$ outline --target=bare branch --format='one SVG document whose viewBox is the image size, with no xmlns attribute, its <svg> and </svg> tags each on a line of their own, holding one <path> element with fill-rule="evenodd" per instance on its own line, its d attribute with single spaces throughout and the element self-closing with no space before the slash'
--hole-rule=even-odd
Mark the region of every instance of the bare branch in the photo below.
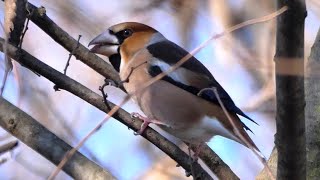
<svg viewBox="0 0 320 180">
<path fill-rule="evenodd" d="M 31 117 L 1 97 L 0 98 L 0 126 L 23 142 L 36 151 L 55 164 L 58 164 L 68 150 L 73 148 L 60 139 Z M 68 162 L 64 168 L 64 171 L 72 177 L 76 179 L 114 179 L 112 175 L 88 159 L 80 153 L 76 152 L 72 159 Z"/>
<path fill-rule="evenodd" d="M 64 69 L 64 73 L 66 76 L 67 69 L 69 65 L 72 55 L 74 55 L 75 50 L 80 46 L 80 41 L 81 35 L 79 35 L 78 38 L 76 47 L 74 47 L 74 48 L 69 55 L 67 62 Z"/>
</svg>

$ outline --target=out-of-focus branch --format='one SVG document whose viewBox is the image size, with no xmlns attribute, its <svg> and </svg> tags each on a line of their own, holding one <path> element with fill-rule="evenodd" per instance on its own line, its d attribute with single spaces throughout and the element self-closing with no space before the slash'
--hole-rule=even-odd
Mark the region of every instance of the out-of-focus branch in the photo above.
<svg viewBox="0 0 320 180">
<path fill-rule="evenodd" d="M 7 32 L 9 42 L 14 45 L 17 46 L 19 45 L 20 41 L 21 34 L 24 28 L 24 23 L 26 19 L 26 13 L 27 13 L 26 9 L 26 5 L 27 1 L 25 0 L 6 0 L 5 3 L 5 25 L 4 23 L 6 34 Z"/>
<path fill-rule="evenodd" d="M 39 153 L 55 164 L 58 164 L 68 150 L 73 148 L 60 139 L 40 124 L 34 119 L 1 97 L 0 98 L 0 126 Z M 76 179 L 114 179 L 114 177 L 108 172 L 85 157 L 81 153 L 77 152 L 64 167 L 63 170 L 72 177 Z"/>
<path fill-rule="evenodd" d="M 17 46 L 19 44 L 20 40 L 20 36 L 22 32 L 24 26 L 24 22 L 26 17 L 26 9 L 25 11 L 26 1 L 24 0 L 19 1 L 15 0 L 8 0 L 4 2 L 6 3 L 5 4 L 4 25 L 1 27 L 4 29 L 6 42 L 4 46 L 9 42 Z M 6 51 L 5 50 L 4 55 L 5 69 L 3 78 L 0 89 L 0 96 L 2 96 L 3 91 L 4 91 L 7 80 L 7 78 L 13 67 L 13 64 L 11 60 L 7 55 Z"/>
<path fill-rule="evenodd" d="M 15 45 L 16 46 L 18 46 L 22 40 L 20 39 L 22 32 L 24 28 L 24 23 L 26 19 L 26 6 L 27 0 L 6 0 L 5 3 L 5 8 L 4 23 L 3 27 L 5 32 L 5 36 L 6 42 L 4 46 L 9 42 Z M 0 95 L 2 95 L 3 91 L 4 91 L 7 80 L 8 75 L 14 67 L 14 71 L 17 75 L 17 70 L 13 65 L 13 64 L 11 60 L 4 51 L 5 70 L 2 83 L 0 89 Z M 19 81 L 19 76 L 15 78 Z M 20 85 L 18 82 L 18 86 Z"/>
<path fill-rule="evenodd" d="M 276 91 L 277 107 L 276 124 L 277 130 L 275 143 L 278 151 L 278 156 L 277 179 L 306 179 L 306 167 L 305 122 L 305 116 L 304 77 L 304 21 L 307 13 L 304 0 L 293 0 L 289 1 L 285 0 L 278 0 L 277 2 L 279 8 L 287 5 L 289 9 L 282 15 L 278 17 L 277 22 L 276 53 L 274 58 L 276 67 Z M 286 72 L 295 72 L 293 73 L 283 74 L 283 70 Z"/>
<path fill-rule="evenodd" d="M 307 158 L 307 162 L 306 167 L 307 179 L 320 179 L 320 136 L 319 132 L 320 126 L 320 113 L 319 109 L 320 105 L 320 78 L 319 74 L 320 60 L 320 28 L 319 28 L 317 36 L 311 50 L 311 53 L 307 63 L 306 76 L 305 82 L 306 104 L 305 114 L 306 122 L 306 136 Z"/>
<path fill-rule="evenodd" d="M 43 30 L 52 38 L 58 43 L 71 52 L 77 44 L 77 40 L 71 37 L 68 33 L 63 30 L 56 24 L 44 13 L 42 8 L 38 8 L 30 3 L 28 3 L 30 9 L 34 12 L 31 17 L 31 20 Z M 74 52 L 75 57 L 108 79 L 111 79 L 119 83 L 120 79 L 118 73 L 107 63 L 105 61 L 94 54 L 89 52 L 89 50 L 80 44 L 79 48 L 78 48 Z M 204 157 L 204 161 L 212 172 L 221 172 L 225 170 L 229 172 L 229 174 L 233 174 L 233 176 L 236 180 L 237 177 L 223 161 L 211 150 L 199 156 Z M 210 166 L 214 164 L 209 159 L 217 159 L 220 163 L 213 166 Z M 223 178 L 225 173 L 216 174 L 218 177 Z M 206 144 L 206 148 L 210 148 L 207 146 Z"/>
<path fill-rule="evenodd" d="M 18 141 L 16 140 L 14 141 L 12 141 L 1 146 L 0 147 L 0 154 L 2 154 L 8 151 L 12 151 L 11 150 L 18 146 Z"/>
<path fill-rule="evenodd" d="M 54 83 L 60 88 L 68 91 L 86 101 L 96 107 L 102 111 L 107 112 L 109 111 L 108 107 L 105 105 L 102 97 L 79 83 L 57 71 L 31 55 L 23 50 L 19 50 L 12 45 L 8 45 L 8 53 L 12 58 L 16 60 L 24 66 L 36 72 L 45 77 Z M 160 149 L 167 154 L 173 159 L 181 166 L 187 171 L 190 171 L 190 162 L 189 156 L 185 153 L 178 147 L 166 139 L 158 133 L 151 128 L 147 128 L 143 136 Z M 130 114 L 121 108 L 113 117 L 115 118 L 130 128 L 136 131 L 140 128 L 142 122 L 138 119 L 133 120 L 130 116 Z M 198 175 L 199 173 L 201 179 L 213 179 L 202 168 L 199 164 L 195 164 L 194 167 L 196 171 Z M 0 50 L 3 50 L 1 45 L 4 43 L 4 39 L 0 39 Z M 112 108 L 116 105 L 108 101 L 107 100 L 108 105 Z M 218 177 L 224 178 L 224 174 L 219 174 Z M 231 171 L 230 169 L 226 169 L 226 171 Z"/>
</svg>

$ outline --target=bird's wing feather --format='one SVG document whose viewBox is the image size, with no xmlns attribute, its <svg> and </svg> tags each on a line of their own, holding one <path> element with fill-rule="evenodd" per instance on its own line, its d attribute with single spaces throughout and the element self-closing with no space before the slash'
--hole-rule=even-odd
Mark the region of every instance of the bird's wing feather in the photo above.
<svg viewBox="0 0 320 180">
<path fill-rule="evenodd" d="M 228 94 L 223 88 L 215 79 L 206 67 L 199 61 L 194 57 L 192 57 L 180 67 L 162 79 L 185 90 L 193 94 L 198 95 L 201 89 L 213 87 L 217 89 L 219 96 L 227 110 L 234 113 L 238 114 L 250 120 L 255 123 L 257 123 L 249 117 L 236 106 L 231 98 Z M 153 77 L 163 72 L 168 70 L 170 66 L 176 63 L 181 59 L 189 53 L 182 48 L 171 41 L 165 40 L 151 44 L 147 46 L 147 50 L 155 57 L 151 60 L 148 72 Z M 207 90 L 201 93 L 200 97 L 215 104 L 220 106 L 217 98 L 213 91 Z M 245 129 L 250 129 L 249 128 L 244 125 Z"/>
</svg>

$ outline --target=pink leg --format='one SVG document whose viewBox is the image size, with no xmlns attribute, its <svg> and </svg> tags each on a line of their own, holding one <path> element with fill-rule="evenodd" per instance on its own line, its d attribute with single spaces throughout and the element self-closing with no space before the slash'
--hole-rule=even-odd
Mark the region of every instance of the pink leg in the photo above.
<svg viewBox="0 0 320 180">
<path fill-rule="evenodd" d="M 151 123 L 161 125 L 165 125 L 165 124 L 155 119 L 150 119 L 139 114 L 140 113 L 133 112 L 135 113 L 131 113 L 131 117 L 138 118 L 142 120 L 144 122 L 141 125 L 140 129 L 136 132 L 133 134 L 137 135 L 141 135 L 148 126 Z"/>
</svg>

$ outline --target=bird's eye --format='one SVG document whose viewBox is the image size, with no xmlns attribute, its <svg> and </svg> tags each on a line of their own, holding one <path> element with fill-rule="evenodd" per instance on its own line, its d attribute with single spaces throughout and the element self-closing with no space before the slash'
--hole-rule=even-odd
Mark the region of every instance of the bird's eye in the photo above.
<svg viewBox="0 0 320 180">
<path fill-rule="evenodd" d="M 126 37 L 128 37 L 132 35 L 133 31 L 130 29 L 125 29 L 123 32 L 123 36 Z"/>
</svg>

